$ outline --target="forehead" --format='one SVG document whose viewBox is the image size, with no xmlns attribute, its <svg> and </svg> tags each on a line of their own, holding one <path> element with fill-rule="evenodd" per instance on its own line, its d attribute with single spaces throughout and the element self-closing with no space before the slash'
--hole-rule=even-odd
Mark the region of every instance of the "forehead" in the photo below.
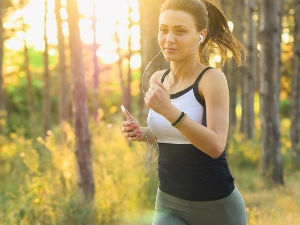
<svg viewBox="0 0 300 225">
<path fill-rule="evenodd" d="M 194 19 L 191 14 L 188 13 L 184 11 L 178 10 L 166 10 L 162 12 L 159 17 L 159 25 L 165 25 L 171 27 L 183 26 L 191 28 L 196 28 L 196 25 Z"/>
</svg>

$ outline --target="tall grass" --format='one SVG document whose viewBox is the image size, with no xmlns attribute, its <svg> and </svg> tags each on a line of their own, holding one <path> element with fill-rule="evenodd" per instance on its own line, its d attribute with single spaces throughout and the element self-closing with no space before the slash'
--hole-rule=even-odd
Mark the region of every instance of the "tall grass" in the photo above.
<svg viewBox="0 0 300 225">
<path fill-rule="evenodd" d="M 46 138 L 39 137 L 34 140 L 28 139 L 17 133 L 11 133 L 8 137 L 0 135 L 0 225 L 78 225 L 86 224 L 123 225 L 127 224 L 134 225 L 151 224 L 157 187 L 157 178 L 156 163 L 145 163 L 142 153 L 146 146 L 138 143 L 129 144 L 120 133 L 120 119 L 113 124 L 100 120 L 90 124 L 92 140 L 93 167 L 96 190 L 94 202 L 85 202 L 77 184 L 77 169 L 74 151 L 75 137 L 73 129 L 66 123 L 61 130 L 57 128 L 50 132 Z M 284 166 L 285 186 L 278 186 L 266 182 L 261 175 L 260 165 L 261 152 L 259 122 L 256 118 L 255 138 L 251 141 L 245 141 L 241 135 L 236 133 L 232 134 L 228 148 L 228 161 L 237 185 L 245 200 L 249 225 L 299 225 L 300 171 L 294 169 L 290 159 L 289 120 L 283 119 L 281 123 L 282 153 Z"/>
</svg>

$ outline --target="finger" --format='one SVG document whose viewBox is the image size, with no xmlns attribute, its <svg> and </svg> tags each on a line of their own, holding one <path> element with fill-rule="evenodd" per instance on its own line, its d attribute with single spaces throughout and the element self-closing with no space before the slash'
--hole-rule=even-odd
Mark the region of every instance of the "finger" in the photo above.
<svg viewBox="0 0 300 225">
<path fill-rule="evenodd" d="M 122 122 L 122 126 L 124 127 L 129 125 L 130 123 L 126 120 Z"/>
<path fill-rule="evenodd" d="M 124 126 L 123 130 L 126 131 L 139 130 L 140 128 L 139 129 L 140 126 L 135 123 L 132 123 L 126 126 Z"/>
<path fill-rule="evenodd" d="M 128 132 L 124 135 L 127 137 L 131 138 L 139 136 L 141 136 L 141 132 L 133 131 L 132 132 Z"/>
<path fill-rule="evenodd" d="M 128 127 L 132 126 L 133 123 L 134 125 L 134 121 L 133 121 L 126 120 L 122 122 L 122 126 L 124 127 Z"/>
<path fill-rule="evenodd" d="M 136 141 L 141 139 L 141 135 L 135 135 L 137 136 L 128 137 L 127 139 L 131 141 Z"/>
</svg>

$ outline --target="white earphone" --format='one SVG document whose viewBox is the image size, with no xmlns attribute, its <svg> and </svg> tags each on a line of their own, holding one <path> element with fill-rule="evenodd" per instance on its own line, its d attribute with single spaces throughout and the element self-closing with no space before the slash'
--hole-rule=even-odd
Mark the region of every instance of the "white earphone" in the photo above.
<svg viewBox="0 0 300 225">
<path fill-rule="evenodd" d="M 200 45 L 204 40 L 204 39 L 203 35 L 200 35 L 200 39 L 197 44 L 198 45 Z"/>
</svg>

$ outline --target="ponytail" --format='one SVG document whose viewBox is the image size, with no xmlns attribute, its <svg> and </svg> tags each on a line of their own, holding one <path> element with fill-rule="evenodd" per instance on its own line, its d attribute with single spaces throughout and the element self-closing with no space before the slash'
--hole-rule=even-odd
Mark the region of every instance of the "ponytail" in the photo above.
<svg viewBox="0 0 300 225">
<path fill-rule="evenodd" d="M 205 62 L 202 56 L 202 52 L 205 45 L 206 44 L 211 47 L 217 47 L 221 54 L 224 63 L 228 58 L 228 51 L 231 52 L 238 66 L 242 65 L 241 55 L 243 54 L 245 59 L 247 53 L 245 49 L 241 43 L 234 37 L 229 27 L 226 19 L 224 15 L 221 10 L 216 7 L 213 3 L 207 0 L 202 0 L 206 7 L 208 14 L 208 33 L 205 42 L 200 46 L 199 50 L 200 62 Z"/>
</svg>

